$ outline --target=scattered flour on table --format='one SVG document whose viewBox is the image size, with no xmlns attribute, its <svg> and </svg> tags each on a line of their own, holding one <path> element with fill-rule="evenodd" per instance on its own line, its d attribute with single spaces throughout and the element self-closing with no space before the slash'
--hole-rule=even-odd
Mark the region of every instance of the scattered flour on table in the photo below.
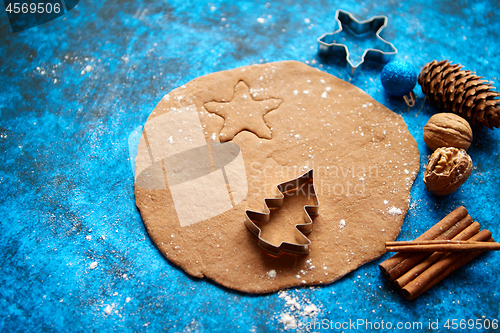
<svg viewBox="0 0 500 333">
<path fill-rule="evenodd" d="M 108 305 L 104 308 L 104 312 L 108 315 L 111 315 L 112 314 L 114 303 L 112 307 L 112 305 Z"/>
<path fill-rule="evenodd" d="M 284 330 L 295 329 L 306 324 L 316 317 L 321 310 L 316 305 L 311 303 L 310 299 L 304 298 L 300 299 L 296 296 L 291 295 L 288 291 L 281 291 L 277 294 L 279 298 L 285 300 L 285 309 L 279 313 L 276 317 L 277 320 L 284 325 Z"/>
</svg>

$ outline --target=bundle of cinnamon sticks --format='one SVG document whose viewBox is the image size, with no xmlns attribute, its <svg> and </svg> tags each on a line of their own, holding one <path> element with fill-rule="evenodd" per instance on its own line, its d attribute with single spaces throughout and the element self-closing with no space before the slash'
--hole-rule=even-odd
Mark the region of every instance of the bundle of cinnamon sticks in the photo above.
<svg viewBox="0 0 500 333">
<path fill-rule="evenodd" d="M 480 230 L 480 224 L 472 220 L 465 207 L 460 206 L 412 242 L 407 244 L 401 242 L 389 243 L 388 248 L 392 246 L 399 246 L 401 250 L 378 266 L 385 277 L 394 283 L 396 287 L 400 290 L 405 298 L 413 300 L 444 279 L 450 274 L 486 250 L 491 249 L 498 249 L 499 243 L 489 243 L 485 247 L 485 242 L 494 242 L 490 230 Z M 409 246 L 404 253 L 403 247 Z"/>
</svg>

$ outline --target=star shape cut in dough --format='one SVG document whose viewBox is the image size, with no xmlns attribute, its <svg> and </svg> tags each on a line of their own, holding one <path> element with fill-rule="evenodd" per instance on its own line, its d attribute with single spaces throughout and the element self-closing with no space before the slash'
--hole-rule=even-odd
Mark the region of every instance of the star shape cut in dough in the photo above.
<svg viewBox="0 0 500 333">
<path fill-rule="evenodd" d="M 232 99 L 228 102 L 209 102 L 204 104 L 205 109 L 209 112 L 214 113 L 224 118 L 224 125 L 220 132 L 220 142 L 224 142 L 232 140 L 237 134 L 245 130 L 252 132 L 260 138 L 265 139 L 272 139 L 271 130 L 264 120 L 264 116 L 269 112 L 278 108 L 282 101 L 275 98 L 269 98 L 262 100 L 255 100 L 250 93 L 248 85 L 244 81 L 239 81 L 235 88 Z"/>
</svg>

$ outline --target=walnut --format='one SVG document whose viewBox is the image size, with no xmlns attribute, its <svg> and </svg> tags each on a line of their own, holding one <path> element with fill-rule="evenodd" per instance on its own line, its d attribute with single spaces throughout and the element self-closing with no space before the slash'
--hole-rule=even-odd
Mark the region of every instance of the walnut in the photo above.
<svg viewBox="0 0 500 333">
<path fill-rule="evenodd" d="M 432 116 L 424 127 L 423 137 L 425 142 L 430 149 L 434 150 L 440 147 L 451 147 L 462 148 L 466 150 L 470 147 L 472 139 L 472 131 L 468 122 L 458 115 L 451 113 L 439 113 Z"/>
<path fill-rule="evenodd" d="M 458 189 L 467 179 L 471 175 L 473 163 L 471 159 L 464 149 L 460 149 L 452 147 L 437 148 L 430 158 L 424 172 L 424 183 L 428 190 L 437 195 L 447 195 Z"/>
</svg>

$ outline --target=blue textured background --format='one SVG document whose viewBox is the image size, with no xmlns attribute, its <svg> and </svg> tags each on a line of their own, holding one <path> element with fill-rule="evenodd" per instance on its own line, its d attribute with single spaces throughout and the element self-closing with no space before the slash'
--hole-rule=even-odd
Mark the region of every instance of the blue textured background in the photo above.
<svg viewBox="0 0 500 333">
<path fill-rule="evenodd" d="M 336 30 L 335 9 L 341 8 L 364 20 L 374 15 L 387 15 L 390 23 L 382 35 L 399 49 L 397 59 L 411 61 L 417 68 L 434 59 L 451 59 L 499 84 L 500 72 L 500 24 L 497 16 L 500 6 L 497 0 L 337 1 L 243 1 L 225 0 L 208 3 L 189 1 L 118 0 L 114 1 L 83 1 L 63 17 L 21 33 L 11 33 L 6 13 L 0 14 L 0 264 L 0 331 L 142 331 L 203 332 L 212 331 L 271 332 L 284 330 L 279 314 L 292 311 L 278 295 L 250 296 L 225 289 L 206 280 L 193 279 L 167 261 L 150 241 L 135 205 L 129 147 L 137 127 L 144 124 L 148 116 L 164 94 L 200 75 L 256 63 L 291 59 L 301 61 L 348 80 L 343 64 L 322 62 L 317 56 L 317 39 L 322 33 Z M 413 302 L 405 301 L 381 275 L 377 266 L 387 255 L 358 269 L 341 280 L 325 287 L 292 289 L 287 292 L 304 304 L 311 303 L 321 309 L 316 320 L 345 321 L 363 319 L 373 322 L 423 321 L 425 329 L 429 320 L 443 324 L 448 319 L 499 318 L 499 253 L 489 253 L 480 257 Z M 460 190 L 442 199 L 426 192 L 420 171 L 412 191 L 412 203 L 399 239 L 413 239 L 459 205 L 465 205 L 473 217 L 500 239 L 498 204 L 500 196 L 499 130 L 474 130 L 474 141 L 469 151 L 475 164 L 473 174 Z M 417 85 L 417 105 L 409 110 L 402 100 L 389 97 L 382 90 L 379 78 L 380 66 L 366 66 L 351 82 L 403 117 L 419 145 L 422 168 L 430 152 L 422 140 L 423 125 L 437 109 L 425 101 Z M 298 315 L 298 322 L 305 323 L 312 319 Z M 108 305 L 113 310 L 110 315 L 104 311 Z M 98 262 L 96 269 L 89 268 L 92 262 Z"/>
</svg>

